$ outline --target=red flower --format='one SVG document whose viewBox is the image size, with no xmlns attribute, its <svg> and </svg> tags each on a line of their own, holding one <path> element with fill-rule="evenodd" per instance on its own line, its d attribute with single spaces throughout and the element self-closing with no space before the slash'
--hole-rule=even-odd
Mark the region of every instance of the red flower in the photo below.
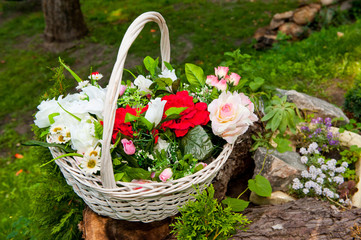
<svg viewBox="0 0 361 240">
<path fill-rule="evenodd" d="M 120 132 L 124 135 L 129 137 L 133 137 L 134 132 L 132 128 L 132 126 L 130 122 L 126 123 L 123 121 L 125 121 L 125 117 L 127 113 L 137 116 L 137 109 L 133 108 L 132 108 L 127 105 L 126 108 L 118 108 L 116 111 L 115 121 L 114 123 L 112 141 L 115 142 L 118 134 Z M 140 115 L 148 109 L 148 105 L 141 110 Z"/>
<path fill-rule="evenodd" d="M 209 113 L 207 109 L 207 104 L 202 102 L 194 104 L 193 102 L 193 98 L 189 95 L 187 91 L 182 91 L 172 95 L 164 96 L 161 100 L 167 100 L 164 110 L 164 112 L 172 107 L 189 107 L 181 113 L 180 112 L 181 117 L 177 119 L 164 122 L 161 126 L 164 130 L 167 128 L 173 129 L 177 137 L 181 137 L 187 134 L 188 130 L 198 125 L 206 125 L 209 121 Z M 165 118 L 165 116 L 162 117 Z"/>
</svg>

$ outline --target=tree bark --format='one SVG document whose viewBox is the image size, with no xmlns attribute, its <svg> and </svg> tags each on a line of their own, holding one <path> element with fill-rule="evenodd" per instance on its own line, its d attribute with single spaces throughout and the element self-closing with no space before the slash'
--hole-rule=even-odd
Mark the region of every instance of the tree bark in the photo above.
<svg viewBox="0 0 361 240">
<path fill-rule="evenodd" d="M 80 6 L 79 0 L 42 0 L 42 6 L 46 25 L 44 33 L 44 37 L 46 42 L 58 42 L 56 43 L 69 42 L 81 38 L 87 34 L 88 30 L 84 21 L 83 15 L 81 11 Z"/>
<path fill-rule="evenodd" d="M 327 202 L 311 198 L 303 198 L 296 201 L 287 203 L 282 205 L 271 206 L 269 205 L 251 208 L 247 208 L 243 214 L 247 216 L 252 222 L 246 232 L 239 232 L 230 239 L 237 240 L 283 240 L 290 239 L 294 240 L 309 239 L 325 240 L 348 239 L 361 239 L 361 235 L 355 235 L 357 231 L 354 226 L 358 226 L 361 230 L 361 209 L 357 208 L 353 208 L 349 210 L 339 210 L 334 206 Z"/>
</svg>

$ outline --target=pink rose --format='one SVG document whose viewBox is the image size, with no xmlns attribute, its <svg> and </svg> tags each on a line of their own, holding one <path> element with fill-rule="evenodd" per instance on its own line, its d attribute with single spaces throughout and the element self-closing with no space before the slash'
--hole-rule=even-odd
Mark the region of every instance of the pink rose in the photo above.
<svg viewBox="0 0 361 240">
<path fill-rule="evenodd" d="M 133 144 L 132 140 L 128 140 L 125 138 L 121 140 L 122 146 L 123 144 L 124 152 L 128 155 L 132 155 L 134 154 L 136 149 L 135 148 L 134 144 Z"/>
<path fill-rule="evenodd" d="M 231 75 L 229 76 L 227 76 L 227 80 L 228 82 L 233 83 L 234 86 L 237 86 L 241 77 L 239 77 L 241 76 L 235 73 L 231 73 Z"/>
<path fill-rule="evenodd" d="M 220 66 L 217 68 L 215 68 L 215 75 L 220 79 L 226 77 L 228 73 L 229 69 L 228 67 L 224 67 Z"/>
<path fill-rule="evenodd" d="M 233 143 L 236 141 L 237 137 L 245 133 L 250 125 L 258 119 L 251 111 L 254 106 L 250 104 L 250 100 L 243 94 L 239 94 L 236 92 L 233 93 L 224 91 L 220 94 L 219 98 L 214 100 L 209 104 L 208 109 L 210 113 L 210 119 L 212 123 L 212 130 L 214 134 L 223 138 L 229 143 Z"/>
<path fill-rule="evenodd" d="M 165 168 L 159 176 L 159 179 L 163 182 L 165 182 L 172 177 L 173 173 L 171 168 L 167 168 L 166 170 Z"/>
<path fill-rule="evenodd" d="M 222 91 L 225 91 L 227 88 L 227 81 L 226 79 L 222 79 L 217 83 L 216 88 Z"/>
</svg>

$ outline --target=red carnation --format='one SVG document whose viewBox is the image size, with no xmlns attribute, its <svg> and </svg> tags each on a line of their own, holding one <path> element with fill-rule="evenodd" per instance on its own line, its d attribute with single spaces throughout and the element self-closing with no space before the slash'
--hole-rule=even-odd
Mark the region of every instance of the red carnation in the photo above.
<svg viewBox="0 0 361 240">
<path fill-rule="evenodd" d="M 181 137 L 187 134 L 188 130 L 198 125 L 206 125 L 209 121 L 209 113 L 207 109 L 207 104 L 202 102 L 194 104 L 193 102 L 193 98 L 189 95 L 187 91 L 182 91 L 172 95 L 164 96 L 161 100 L 168 100 L 164 108 L 164 112 L 172 107 L 189 107 L 181 113 L 180 112 L 181 117 L 177 119 L 164 122 L 161 126 L 164 130 L 167 128 L 173 129 L 177 137 Z"/>
</svg>

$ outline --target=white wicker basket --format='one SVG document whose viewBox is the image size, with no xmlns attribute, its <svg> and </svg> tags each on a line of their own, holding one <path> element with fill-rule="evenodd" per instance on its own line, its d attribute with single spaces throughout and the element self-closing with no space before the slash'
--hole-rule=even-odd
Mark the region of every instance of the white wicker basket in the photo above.
<svg viewBox="0 0 361 240">
<path fill-rule="evenodd" d="M 191 175 L 173 181 L 163 182 L 155 182 L 143 184 L 124 182 L 115 182 L 110 151 L 110 145 L 115 116 L 116 107 L 116 103 L 121 82 L 124 64 L 127 53 L 131 45 L 146 23 L 153 21 L 159 25 L 161 32 L 161 50 L 162 60 L 169 62 L 170 48 L 168 29 L 162 16 L 156 12 L 148 12 L 139 16 L 129 27 L 121 43 L 116 62 L 112 72 L 108 87 L 108 90 L 105 103 L 103 139 L 101 163 L 101 172 L 100 176 L 89 176 L 85 175 L 78 165 L 77 161 L 72 157 L 64 157 L 55 161 L 60 168 L 67 182 L 92 210 L 101 215 L 117 219 L 132 221 L 150 222 L 164 219 L 164 218 L 175 215 L 178 211 L 178 207 L 186 203 L 191 197 L 190 195 L 195 192 L 193 185 L 199 185 L 201 189 L 209 185 L 212 180 L 226 161 L 233 149 L 233 145 L 226 144 L 223 150 L 215 160 L 203 169 Z M 54 158 L 61 156 L 65 153 L 57 148 L 49 148 Z"/>
</svg>

